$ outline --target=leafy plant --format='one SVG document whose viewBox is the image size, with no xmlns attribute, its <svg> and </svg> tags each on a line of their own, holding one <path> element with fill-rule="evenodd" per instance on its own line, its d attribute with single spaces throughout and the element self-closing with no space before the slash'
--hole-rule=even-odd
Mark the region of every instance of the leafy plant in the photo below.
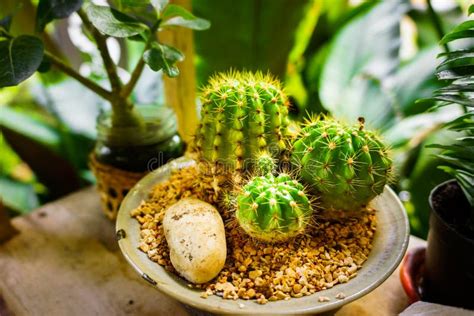
<svg viewBox="0 0 474 316">
<path fill-rule="evenodd" d="M 0 25 L 0 80 L 0 87 L 14 86 L 28 78 L 36 71 L 47 70 L 47 65 L 51 64 L 69 76 L 75 79 L 110 103 L 113 111 L 112 120 L 112 126 L 135 126 L 143 124 L 141 119 L 130 100 L 130 96 L 146 64 L 154 71 L 162 70 L 167 76 L 176 77 L 180 73 L 175 63 L 182 61 L 184 57 L 180 51 L 175 48 L 159 43 L 155 34 L 158 30 L 176 26 L 180 26 L 196 30 L 206 29 L 211 25 L 207 21 L 196 17 L 185 9 L 173 4 L 168 4 L 168 0 L 142 1 L 137 4 L 126 2 L 119 2 L 124 12 L 109 6 L 101 6 L 93 4 L 83 4 L 82 0 L 65 1 L 51 0 L 40 0 L 38 5 L 36 21 L 36 32 L 43 32 L 46 25 L 54 19 L 64 18 L 76 12 L 81 19 L 85 28 L 90 36 L 94 39 L 104 63 L 111 89 L 107 90 L 92 80 L 81 75 L 60 58 L 46 49 L 39 37 L 28 35 L 13 36 L 9 31 L 12 16 L 4 17 Z M 132 72 L 128 83 L 123 83 L 118 75 L 117 68 L 111 57 L 106 41 L 108 36 L 112 37 L 129 39 L 143 42 L 145 46 L 141 57 Z M 134 16 L 125 9 L 130 7 L 134 8 L 138 5 L 153 13 L 146 18 Z"/>
<path fill-rule="evenodd" d="M 441 102 L 436 107 L 444 107 L 453 103 L 463 106 L 465 112 L 444 125 L 450 130 L 463 133 L 462 137 L 458 138 L 456 143 L 447 145 L 434 144 L 430 147 L 438 148 L 442 150 L 439 157 L 446 165 L 438 166 L 457 180 L 470 204 L 472 209 L 470 222 L 470 226 L 474 228 L 474 109 L 474 20 L 469 20 L 460 24 L 442 38 L 440 44 L 445 45 L 454 41 L 463 40 L 470 40 L 468 48 L 464 49 L 458 49 L 442 53 L 438 56 L 445 59 L 441 63 L 437 68 L 437 75 L 440 80 L 444 80 L 448 82 L 447 86 L 441 88 L 434 93 L 433 99 Z M 468 9 L 471 15 L 474 11 L 474 4 Z"/>
</svg>

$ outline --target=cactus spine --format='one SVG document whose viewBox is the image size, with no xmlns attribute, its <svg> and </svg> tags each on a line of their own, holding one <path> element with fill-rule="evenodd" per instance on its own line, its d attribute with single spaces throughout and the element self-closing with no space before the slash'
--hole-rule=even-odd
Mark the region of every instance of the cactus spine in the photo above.
<svg viewBox="0 0 474 316">
<path fill-rule="evenodd" d="M 280 242 L 296 236 L 304 232 L 307 225 L 311 219 L 312 209 L 309 201 L 304 191 L 303 185 L 286 174 L 282 173 L 276 177 L 270 172 L 265 175 L 256 177 L 252 179 L 243 187 L 243 191 L 237 198 L 237 204 L 236 217 L 239 224 L 247 234 L 259 240 L 267 242 Z M 257 166 L 264 167 L 257 170 L 261 173 L 267 171 L 270 163 L 267 156 L 261 155 L 257 162 Z M 270 166 L 270 171 L 274 168 Z"/>
<path fill-rule="evenodd" d="M 389 156 L 387 148 L 375 133 L 364 129 L 364 120 L 360 117 L 358 125 L 348 126 L 331 119 L 319 119 L 312 122 L 302 129 L 301 134 L 294 143 L 292 157 L 292 162 L 299 170 L 301 178 L 315 190 L 320 196 L 319 203 L 322 208 L 328 211 L 342 211 L 348 213 L 365 208 L 372 199 L 383 191 L 384 187 L 391 175 L 392 169 L 392 161 Z"/>
<path fill-rule="evenodd" d="M 204 90 L 202 96 L 201 122 L 197 132 L 197 146 L 203 159 L 210 162 L 223 164 L 232 168 L 241 169 L 248 167 L 247 163 L 254 159 L 257 153 L 263 150 L 269 150 L 275 157 L 285 146 L 285 137 L 287 133 L 288 120 L 287 97 L 281 90 L 279 82 L 267 75 L 255 74 L 248 72 L 231 72 L 218 74 L 210 80 L 208 85 Z"/>
</svg>

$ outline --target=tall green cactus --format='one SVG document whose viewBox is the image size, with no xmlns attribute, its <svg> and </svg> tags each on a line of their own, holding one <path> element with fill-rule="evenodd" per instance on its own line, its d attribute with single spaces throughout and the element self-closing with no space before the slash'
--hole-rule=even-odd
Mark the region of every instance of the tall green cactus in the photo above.
<svg viewBox="0 0 474 316">
<path fill-rule="evenodd" d="M 237 203 L 236 218 L 239 224 L 247 234 L 259 240 L 267 242 L 280 242 L 296 236 L 304 232 L 307 225 L 311 219 L 312 209 L 308 198 L 304 192 L 303 185 L 286 174 L 282 173 L 276 177 L 270 173 L 265 176 L 259 176 L 254 178 L 243 187 L 243 192 L 237 198 Z"/>
<path fill-rule="evenodd" d="M 320 196 L 319 203 L 322 208 L 329 211 L 342 211 L 348 213 L 365 208 L 372 199 L 383 191 L 384 187 L 392 173 L 392 161 L 388 153 L 387 147 L 373 131 L 364 130 L 364 118 L 359 118 L 359 124 L 352 126 L 348 126 L 328 118 L 315 120 L 302 129 L 301 133 L 294 143 L 292 157 L 292 162 L 299 171 L 301 178 L 315 190 Z"/>
<path fill-rule="evenodd" d="M 219 73 L 210 80 L 208 86 L 204 88 L 202 95 L 201 123 L 197 131 L 197 146 L 202 158 L 207 161 L 221 164 L 237 169 L 246 169 L 259 152 L 266 150 L 276 156 L 279 152 L 285 148 L 285 138 L 287 134 L 288 120 L 288 99 L 281 89 L 279 82 L 268 75 L 264 75 L 260 73 L 240 72 L 232 71 L 228 73 Z"/>
</svg>

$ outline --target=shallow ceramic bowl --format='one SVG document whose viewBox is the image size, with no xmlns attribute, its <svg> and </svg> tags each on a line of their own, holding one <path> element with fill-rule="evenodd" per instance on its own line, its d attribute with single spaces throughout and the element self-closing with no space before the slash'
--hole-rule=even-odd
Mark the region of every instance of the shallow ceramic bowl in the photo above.
<svg viewBox="0 0 474 316">
<path fill-rule="evenodd" d="M 125 257 L 137 272 L 148 282 L 162 292 L 192 307 L 218 314 L 279 314 L 320 313 L 334 310 L 372 291 L 388 278 L 400 263 L 407 248 L 409 234 L 408 221 L 403 207 L 396 195 L 390 188 L 386 187 L 383 193 L 372 202 L 372 206 L 377 210 L 377 228 L 373 244 L 373 248 L 367 260 L 359 271 L 357 276 L 346 283 L 337 285 L 330 289 L 321 291 L 309 296 L 298 298 L 293 298 L 287 301 L 276 301 L 261 305 L 249 300 L 226 300 L 216 296 L 211 296 L 206 299 L 200 297 L 202 291 L 190 289 L 187 282 L 149 259 L 146 254 L 138 249 L 139 241 L 139 223 L 130 216 L 130 212 L 138 206 L 142 201 L 147 199 L 150 191 L 158 183 L 167 179 L 173 169 L 178 169 L 195 164 L 193 160 L 182 157 L 156 170 L 145 177 L 131 190 L 122 203 L 117 218 L 116 229 L 119 246 Z M 332 299 L 328 302 L 318 302 L 318 296 L 325 296 Z M 346 297 L 340 300 L 335 298 L 336 294 L 342 292 Z"/>
</svg>

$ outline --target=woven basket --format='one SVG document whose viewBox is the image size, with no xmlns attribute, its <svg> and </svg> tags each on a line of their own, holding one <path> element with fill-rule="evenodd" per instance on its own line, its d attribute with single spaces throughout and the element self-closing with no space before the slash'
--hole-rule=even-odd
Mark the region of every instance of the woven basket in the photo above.
<svg viewBox="0 0 474 316">
<path fill-rule="evenodd" d="M 96 158 L 94 154 L 90 154 L 89 165 L 95 176 L 97 181 L 97 187 L 100 194 L 102 208 L 107 217 L 112 220 L 115 220 L 121 203 L 124 198 L 129 191 L 147 172 L 140 173 L 127 171 L 99 162 Z"/>
</svg>

